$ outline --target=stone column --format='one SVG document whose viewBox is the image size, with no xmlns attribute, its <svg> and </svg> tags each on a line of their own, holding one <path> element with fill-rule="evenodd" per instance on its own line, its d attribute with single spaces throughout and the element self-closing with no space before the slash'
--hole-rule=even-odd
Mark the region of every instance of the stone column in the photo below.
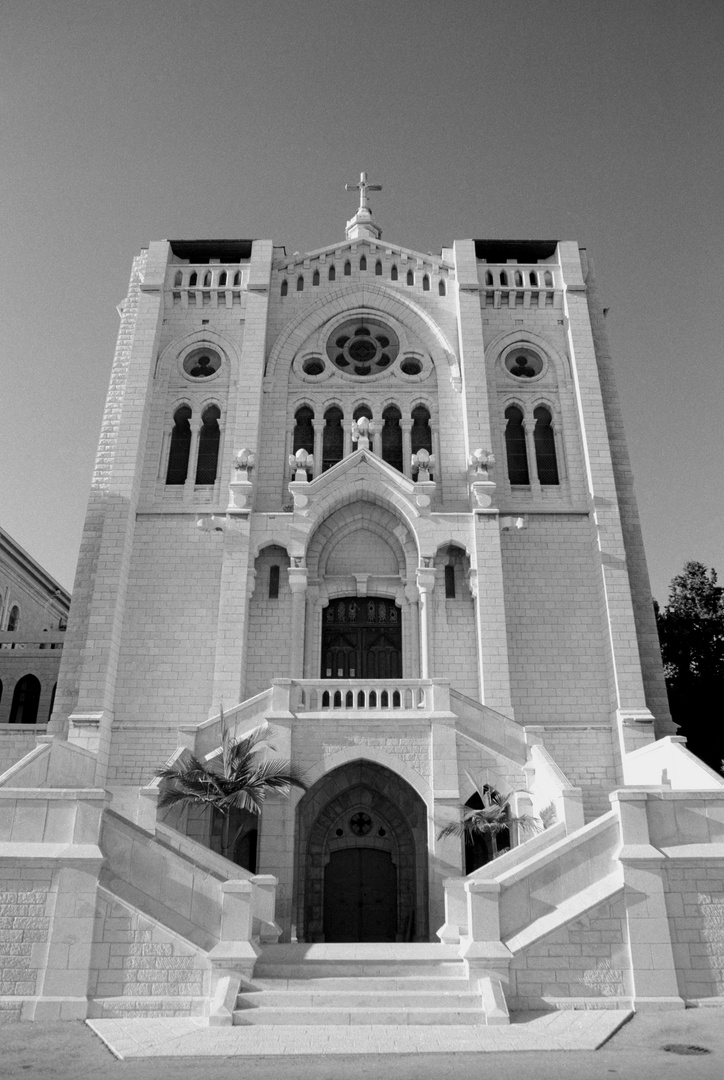
<svg viewBox="0 0 724 1080">
<path fill-rule="evenodd" d="M 249 514 L 227 515 L 223 536 L 223 548 L 212 697 L 209 707 L 209 716 L 215 716 L 222 705 L 227 709 L 239 703 L 246 696 L 243 678 L 248 626 L 248 606 L 254 583 L 254 573 L 249 561 Z"/>
<path fill-rule="evenodd" d="M 400 426 L 402 430 L 403 450 L 403 474 L 407 477 L 411 479 L 412 474 L 411 469 L 411 437 L 412 419 L 400 419 Z"/>
<path fill-rule="evenodd" d="M 289 566 L 288 571 L 289 583 L 292 595 L 291 641 L 290 656 L 290 678 L 303 678 L 305 627 L 305 607 L 308 571 L 304 567 Z"/>
<path fill-rule="evenodd" d="M 320 672 L 314 670 L 313 665 L 315 650 L 315 644 L 314 640 L 316 621 L 315 617 L 319 601 L 319 587 L 314 587 L 306 589 L 305 637 L 303 664 L 303 678 L 316 678 Z"/>
<path fill-rule="evenodd" d="M 432 614 L 430 607 L 431 594 L 435 583 L 435 572 L 433 567 L 422 567 L 417 569 L 417 583 L 420 599 L 420 675 L 421 679 L 430 679 L 430 643 Z"/>
<path fill-rule="evenodd" d="M 324 419 L 315 419 L 312 421 L 314 432 L 314 437 L 313 456 L 314 460 L 313 475 L 314 478 L 321 474 L 323 461 L 323 435 L 326 422 Z"/>
<path fill-rule="evenodd" d="M 528 461 L 528 467 L 531 490 L 536 493 L 540 494 L 540 484 L 537 469 L 537 461 L 535 451 L 534 434 L 535 420 L 530 417 L 525 416 L 522 424 L 525 435 L 526 449 Z"/>
<path fill-rule="evenodd" d="M 507 716 L 512 716 L 512 707 L 509 671 L 507 634 L 499 520 L 497 510 L 478 508 L 474 511 L 475 535 L 475 559 L 477 567 L 470 575 L 470 582 L 475 601 L 478 655 L 479 689 L 480 701 Z"/>
<path fill-rule="evenodd" d="M 188 463 L 187 475 L 184 486 L 184 502 L 189 502 L 193 500 L 198 457 L 198 451 L 199 435 L 202 423 L 201 419 L 192 417 L 189 422 L 191 430 L 191 439 Z"/>
</svg>

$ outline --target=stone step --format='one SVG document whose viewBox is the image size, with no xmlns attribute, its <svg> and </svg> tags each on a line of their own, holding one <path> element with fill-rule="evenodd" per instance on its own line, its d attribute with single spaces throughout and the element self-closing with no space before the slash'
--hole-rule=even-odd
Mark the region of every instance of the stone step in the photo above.
<svg viewBox="0 0 724 1080">
<path fill-rule="evenodd" d="M 285 1008 L 281 1009 L 261 1007 L 257 1009 L 236 1009 L 233 1014 L 233 1024 L 237 1026 L 258 1025 L 292 1025 L 317 1026 L 364 1025 L 368 1026 L 385 1025 L 456 1025 L 485 1025 L 486 1019 L 482 1008 L 447 1010 L 443 1008 L 395 1009 L 390 1010 L 367 1008 Z"/>
<path fill-rule="evenodd" d="M 246 992 L 239 995 L 237 1001 L 237 1009 L 283 1008 L 356 1009 L 374 1009 L 383 1011 L 417 1009 L 451 1010 L 473 1008 L 481 1008 L 480 995 L 473 991 L 449 992 L 413 990 L 409 988 L 385 991 L 361 989 L 335 990 L 308 989 L 291 990 L 267 989 L 256 992 Z"/>
<path fill-rule="evenodd" d="M 309 959 L 298 962 L 270 962 L 262 955 L 254 967 L 254 981 L 272 979 L 302 980 L 312 978 L 344 977 L 349 978 L 372 977 L 399 978 L 414 977 L 461 978 L 464 970 L 463 961 L 441 961 L 435 965 L 425 958 L 417 960 L 413 958 L 367 959 Z"/>
<path fill-rule="evenodd" d="M 452 993 L 463 992 L 469 989 L 468 980 L 459 974 L 439 977 L 433 976 L 403 976 L 399 977 L 371 976 L 286 978 L 257 978 L 255 973 L 250 990 L 261 990 L 342 991 L 384 992 L 401 990 Z"/>
</svg>

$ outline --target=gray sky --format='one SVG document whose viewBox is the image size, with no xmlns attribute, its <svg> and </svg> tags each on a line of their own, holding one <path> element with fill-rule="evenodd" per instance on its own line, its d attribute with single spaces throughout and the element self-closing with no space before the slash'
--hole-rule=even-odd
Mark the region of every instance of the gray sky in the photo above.
<svg viewBox="0 0 724 1080">
<path fill-rule="evenodd" d="M 72 582 L 118 323 L 115 306 L 125 295 L 133 255 L 152 238 L 270 237 L 293 253 L 339 241 L 356 202 L 343 188 L 364 169 L 385 189 L 372 203 L 387 240 L 433 253 L 459 237 L 578 239 L 594 257 L 614 350 L 654 594 L 664 602 L 670 578 L 692 557 L 724 571 L 722 376 L 722 272 L 724 84 L 724 3 L 716 0 L 196 0 L 5 0 L 0 7 L 0 116 L 3 146 L 0 193 L 4 224 L 0 523 L 67 588 Z"/>
</svg>

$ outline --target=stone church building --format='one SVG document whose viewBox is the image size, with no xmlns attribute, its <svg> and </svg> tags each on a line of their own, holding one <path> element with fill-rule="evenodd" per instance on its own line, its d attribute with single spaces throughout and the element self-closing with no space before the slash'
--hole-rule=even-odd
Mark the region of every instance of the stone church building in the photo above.
<svg viewBox="0 0 724 1080">
<path fill-rule="evenodd" d="M 207 1014 L 213 1023 L 245 1023 L 254 1011 L 235 1000 L 252 978 L 303 974 L 305 960 L 330 975 L 350 942 L 407 974 L 447 963 L 465 982 L 470 1022 L 506 1023 L 509 1009 L 607 1006 L 668 1007 L 723 995 L 724 782 L 685 750 L 668 714 L 646 565 L 610 352 L 590 258 L 574 241 L 462 239 L 432 256 L 381 238 L 361 175 L 358 208 L 339 243 L 293 256 L 270 240 L 153 241 L 134 261 L 119 332 L 52 721 L 1 779 L 3 902 L 35 906 L 35 936 L 9 965 L 0 1005 L 25 1017 Z M 191 750 L 200 758 L 218 754 L 224 729 L 240 736 L 268 722 L 270 744 L 304 776 L 308 790 L 269 798 L 259 819 L 238 812 L 225 832 L 219 815 L 157 811 L 156 767 Z M 439 832 L 477 800 L 476 789 L 508 795 L 511 807 L 546 824 L 533 834 L 511 827 L 500 840 L 501 856 Z"/>
</svg>

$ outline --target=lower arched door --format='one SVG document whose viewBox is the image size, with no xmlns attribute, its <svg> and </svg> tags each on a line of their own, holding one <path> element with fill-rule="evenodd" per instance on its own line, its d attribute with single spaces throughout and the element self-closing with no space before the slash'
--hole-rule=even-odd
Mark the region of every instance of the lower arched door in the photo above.
<svg viewBox="0 0 724 1080">
<path fill-rule="evenodd" d="M 397 925 L 397 871 L 389 852 L 369 848 L 359 847 L 333 851 L 325 869 L 324 882 L 323 928 L 325 942 L 356 942 L 395 941 Z"/>
</svg>

